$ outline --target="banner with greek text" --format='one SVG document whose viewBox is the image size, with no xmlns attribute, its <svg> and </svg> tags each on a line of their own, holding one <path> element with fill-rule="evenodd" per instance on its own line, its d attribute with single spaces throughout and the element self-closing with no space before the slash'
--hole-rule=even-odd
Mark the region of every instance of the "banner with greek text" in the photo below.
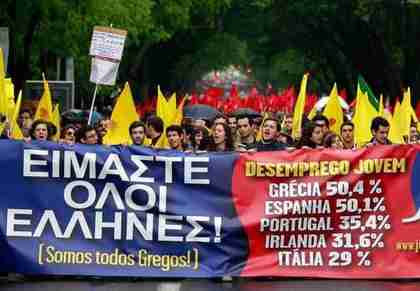
<svg viewBox="0 0 420 291">
<path fill-rule="evenodd" d="M 280 276 L 342 278 L 420 278 L 417 266 L 420 262 L 420 159 L 417 146 L 394 146 L 374 147 L 356 151 L 306 150 L 244 154 L 232 153 L 190 154 L 167 150 L 158 151 L 150 148 L 119 146 L 108 147 L 81 145 L 69 146 L 46 142 L 23 143 L 15 141 L 0 141 L 0 167 L 2 175 L 0 191 L 0 271 L 29 274 L 55 274 L 101 276 L 160 277 Z"/>
</svg>

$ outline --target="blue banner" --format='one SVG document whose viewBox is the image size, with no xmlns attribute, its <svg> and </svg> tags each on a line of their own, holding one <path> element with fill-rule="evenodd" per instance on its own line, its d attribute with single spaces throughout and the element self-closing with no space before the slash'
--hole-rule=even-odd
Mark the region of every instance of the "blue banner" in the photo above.
<svg viewBox="0 0 420 291">
<path fill-rule="evenodd" d="M 158 151 L 148 148 L 119 146 L 107 147 L 81 145 L 69 146 L 52 143 L 24 143 L 13 141 L 0 141 L 2 180 L 0 191 L 1 271 L 21 273 L 115 276 L 208 277 L 228 275 L 239 275 L 248 253 L 248 242 L 239 222 L 231 195 L 232 173 L 236 155 L 230 154 L 194 155 L 171 151 Z"/>
</svg>

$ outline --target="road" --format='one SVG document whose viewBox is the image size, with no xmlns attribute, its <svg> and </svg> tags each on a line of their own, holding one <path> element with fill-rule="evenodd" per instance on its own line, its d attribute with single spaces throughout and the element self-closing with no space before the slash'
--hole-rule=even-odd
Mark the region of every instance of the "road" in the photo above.
<svg viewBox="0 0 420 291">
<path fill-rule="evenodd" d="M 136 291 L 140 290 L 151 291 L 235 291 L 275 291 L 279 290 L 308 291 L 314 291 L 318 290 L 327 291 L 351 291 L 355 290 L 372 291 L 409 291 L 420 290 L 420 281 L 410 280 L 399 281 L 361 280 L 327 280 L 303 279 L 255 280 L 241 279 L 230 282 L 219 282 L 208 280 L 188 279 L 190 280 L 140 280 L 134 281 L 117 279 L 119 280 L 83 279 L 62 279 L 27 280 L 0 280 L 0 290 L 9 290 L 54 291 L 58 290 L 85 291 Z"/>
</svg>

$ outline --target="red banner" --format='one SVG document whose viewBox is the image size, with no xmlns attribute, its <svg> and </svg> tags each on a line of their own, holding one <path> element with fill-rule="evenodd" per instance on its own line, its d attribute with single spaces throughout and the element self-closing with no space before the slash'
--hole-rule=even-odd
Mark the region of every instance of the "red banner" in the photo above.
<svg viewBox="0 0 420 291">
<path fill-rule="evenodd" d="M 259 153 L 251 155 L 242 155 L 235 167 L 232 189 L 238 215 L 248 237 L 249 253 L 247 262 L 241 273 L 242 276 L 283 276 L 349 278 L 405 278 L 420 277 L 418 266 L 420 262 L 420 217 L 415 216 L 420 206 L 420 158 L 416 158 L 419 147 L 407 146 L 370 147 L 359 151 L 303 150 L 292 152 Z"/>
</svg>

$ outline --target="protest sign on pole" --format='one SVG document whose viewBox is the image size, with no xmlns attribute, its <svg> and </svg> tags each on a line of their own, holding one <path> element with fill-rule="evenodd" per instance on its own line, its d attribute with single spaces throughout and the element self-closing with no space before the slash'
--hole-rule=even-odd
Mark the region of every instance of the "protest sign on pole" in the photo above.
<svg viewBox="0 0 420 291">
<path fill-rule="evenodd" d="M 112 86 L 115 85 L 116 80 L 119 66 L 119 62 L 115 61 L 112 61 L 98 57 L 93 57 L 92 60 L 91 69 L 90 82 L 97 84 L 106 85 Z"/>
<path fill-rule="evenodd" d="M 95 26 L 92 37 L 90 51 L 90 55 L 93 56 L 119 61 L 121 60 L 125 41 L 127 33 L 127 30 L 116 29 L 111 27 L 107 27 Z"/>
<path fill-rule="evenodd" d="M 127 31 L 110 27 L 95 26 L 93 32 L 90 49 L 90 54 L 92 57 L 92 61 L 90 79 L 92 83 L 96 84 L 90 110 L 88 124 L 90 124 L 99 85 L 106 85 L 111 86 L 115 85 L 120 61 L 122 57 Z"/>
</svg>

